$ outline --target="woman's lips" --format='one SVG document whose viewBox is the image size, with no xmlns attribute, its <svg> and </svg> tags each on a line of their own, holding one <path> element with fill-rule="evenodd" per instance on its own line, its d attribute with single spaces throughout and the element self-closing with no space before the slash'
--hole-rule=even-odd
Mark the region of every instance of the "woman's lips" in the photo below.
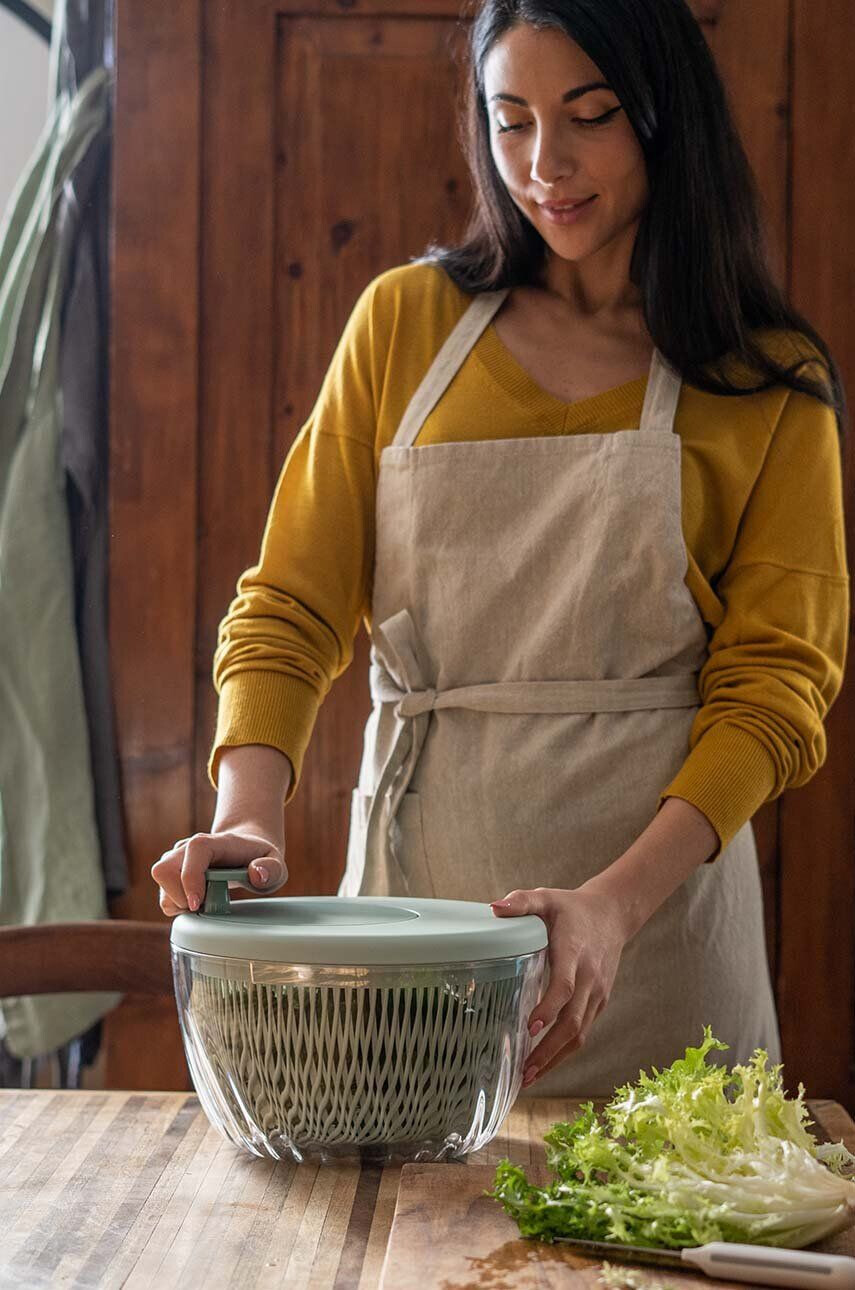
<svg viewBox="0 0 855 1290">
<path fill-rule="evenodd" d="M 551 222 L 558 224 L 568 224 L 573 223 L 584 216 L 591 206 L 597 195 L 595 194 L 583 202 L 571 208 L 565 209 L 550 209 L 544 206 L 540 206 L 544 216 Z"/>
</svg>

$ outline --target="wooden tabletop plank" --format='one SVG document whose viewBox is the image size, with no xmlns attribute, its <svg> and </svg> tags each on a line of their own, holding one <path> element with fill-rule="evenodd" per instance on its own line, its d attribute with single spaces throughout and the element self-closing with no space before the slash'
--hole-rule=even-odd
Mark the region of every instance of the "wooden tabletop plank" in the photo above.
<svg viewBox="0 0 855 1290">
<path fill-rule="evenodd" d="M 206 1157 L 202 1139 L 208 1138 L 209 1126 L 204 1117 L 199 1116 L 195 1097 L 188 1100 L 186 1094 L 174 1113 L 164 1106 L 164 1135 L 160 1158 L 163 1170 L 147 1195 L 141 1186 L 135 1197 L 128 1196 L 119 1205 L 109 1224 L 91 1250 L 82 1268 L 83 1273 L 96 1284 L 110 1272 L 115 1284 L 144 1286 L 155 1284 L 166 1251 L 170 1247 L 183 1214 L 192 1202 L 199 1180 L 199 1167 Z"/>
<path fill-rule="evenodd" d="M 401 1166 L 380 1167 L 349 1162 L 321 1166 L 255 1158 L 228 1142 L 209 1123 L 194 1093 L 0 1089 L 0 1287 L 121 1287 L 125 1290 L 280 1290 L 378 1290 L 383 1272 L 401 1176 Z M 533 1171 L 545 1166 L 543 1135 L 554 1121 L 574 1118 L 579 1102 L 526 1096 L 519 1098 L 492 1143 L 455 1164 L 431 1166 L 459 1183 L 475 1168 L 492 1178 L 496 1162 L 505 1156 Z M 528 1268 L 537 1286 L 551 1286 L 550 1274 L 566 1276 L 570 1252 L 563 1247 L 559 1263 L 544 1245 L 516 1240 L 510 1228 L 510 1265 L 502 1271 L 492 1250 L 489 1262 L 473 1263 L 469 1285 L 496 1284 L 496 1273 L 522 1287 L 521 1270 Z M 813 1117 L 855 1152 L 855 1123 L 834 1101 L 809 1102 Z M 434 1268 L 424 1261 L 412 1265 L 412 1285 L 421 1290 L 440 1285 Z M 597 1285 L 589 1262 L 579 1260 L 577 1286 Z M 839 1252 L 849 1252 L 847 1234 L 837 1240 Z M 451 1219 L 460 1198 L 447 1196 Z M 495 1217 L 511 1222 L 494 1201 Z M 463 1230 L 464 1244 L 471 1243 L 471 1230 Z"/>
<path fill-rule="evenodd" d="M 521 1238 L 516 1224 L 485 1191 L 493 1185 L 495 1168 L 482 1166 L 461 1170 L 452 1164 L 412 1165 L 403 1166 L 394 1218 L 380 1285 L 381 1290 L 424 1290 L 424 1286 L 513 1286 L 514 1290 L 579 1290 L 600 1285 L 598 1280 L 601 1264 L 563 1244 L 550 1244 Z M 673 1290 L 700 1290 L 696 1273 L 666 1273 L 658 1268 L 643 1269 L 652 1279 Z M 537 1164 L 526 1171 L 530 1181 L 542 1186 L 551 1180 L 550 1170 Z M 704 1290 L 729 1287 L 736 1283 L 704 1279 Z"/>
</svg>

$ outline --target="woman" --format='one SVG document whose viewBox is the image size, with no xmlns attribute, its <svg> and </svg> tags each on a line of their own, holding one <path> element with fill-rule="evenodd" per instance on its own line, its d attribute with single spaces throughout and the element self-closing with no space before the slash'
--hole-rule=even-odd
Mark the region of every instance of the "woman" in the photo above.
<svg viewBox="0 0 855 1290">
<path fill-rule="evenodd" d="M 478 201 L 464 242 L 378 275 L 356 302 L 314 408 L 283 465 L 257 565 L 245 572 L 221 629 L 213 672 L 221 709 L 208 772 L 219 793 L 212 830 L 178 842 L 152 867 L 164 913 L 198 907 L 208 864 L 248 863 L 255 884 L 271 891 L 286 881 L 282 803 L 292 798 L 319 703 L 351 659 L 353 637 L 363 616 L 372 631 L 372 697 L 341 894 L 408 894 L 491 901 L 497 918 L 536 912 L 549 927 L 549 984 L 528 1022 L 539 1041 L 524 1078 L 545 1094 L 606 1095 L 645 1066 L 668 1064 L 710 1024 L 741 1062 L 759 1045 L 780 1061 L 780 1042 L 764 942 L 761 890 L 751 816 L 762 803 L 809 779 L 826 758 L 822 720 L 841 685 L 848 617 L 839 435 L 845 408 L 838 370 L 821 337 L 780 295 L 764 262 L 751 175 L 702 33 L 683 0 L 486 0 L 472 22 L 468 155 Z"/>
</svg>

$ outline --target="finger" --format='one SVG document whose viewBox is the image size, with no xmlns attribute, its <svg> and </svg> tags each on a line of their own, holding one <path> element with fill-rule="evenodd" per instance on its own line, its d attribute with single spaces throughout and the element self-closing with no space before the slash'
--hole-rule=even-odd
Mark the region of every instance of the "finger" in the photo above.
<svg viewBox="0 0 855 1290">
<path fill-rule="evenodd" d="M 592 994 L 580 1026 L 575 1036 L 570 1039 L 544 1062 L 538 1065 L 535 1076 L 529 1082 L 529 1086 L 565 1060 L 574 1052 L 583 1047 L 587 1041 L 591 1028 L 605 1005 L 606 999 L 600 998 L 598 1002 L 596 994 Z"/>
<path fill-rule="evenodd" d="M 169 897 L 163 889 L 161 889 L 159 901 L 161 912 L 168 917 L 173 917 L 180 913 L 186 912 L 186 906 L 180 907 Z"/>
<path fill-rule="evenodd" d="M 255 886 L 267 888 L 281 885 L 287 877 L 284 862 L 272 852 L 268 841 L 230 833 L 194 835 L 186 845 L 181 870 L 181 883 L 190 908 L 195 909 L 203 902 L 205 893 L 205 872 L 210 867 L 248 866 L 250 882 Z"/>
<path fill-rule="evenodd" d="M 581 986 L 561 1011 L 552 1028 L 529 1056 L 524 1072 L 524 1085 L 531 1083 L 534 1078 L 543 1071 L 551 1059 L 576 1041 L 586 1021 L 591 997 L 592 987 L 590 983 Z"/>
<path fill-rule="evenodd" d="M 575 986 L 576 965 L 582 949 L 571 942 L 557 943 L 553 936 L 556 908 L 556 889 L 539 887 L 534 889 L 514 889 L 502 901 L 491 904 L 494 914 L 501 916 L 537 915 L 544 921 L 549 932 L 548 984 L 545 992 L 528 1018 L 529 1034 L 534 1037 L 554 1023 L 556 1017 L 572 996 Z"/>
<path fill-rule="evenodd" d="M 175 902 L 161 885 L 160 894 L 160 904 L 161 912 L 171 918 L 180 913 L 186 913 L 190 907 L 185 896 L 182 903 Z M 284 866 L 285 872 L 277 886 L 281 886 L 288 878 L 288 866 Z M 263 881 L 263 877 L 259 875 L 255 880 L 259 884 Z M 236 887 L 236 884 L 229 884 Z"/>
<path fill-rule="evenodd" d="M 249 877 L 253 886 L 275 888 L 287 880 L 287 868 L 267 839 L 225 833 L 219 834 L 198 834 L 176 843 L 160 857 L 151 868 L 151 875 L 179 909 L 198 908 L 204 897 L 204 870 L 211 866 L 249 865 Z M 268 881 L 265 885 L 259 866 L 268 872 Z M 192 847 L 192 857 L 188 862 L 188 853 Z M 196 902 L 195 906 L 189 899 L 192 895 Z"/>
<path fill-rule="evenodd" d="M 184 845 L 177 843 L 165 853 L 151 867 L 151 875 L 161 889 L 160 894 L 161 908 L 166 912 L 163 904 L 164 894 L 176 909 L 180 910 L 188 907 L 187 895 L 182 885 L 180 876 Z"/>
<path fill-rule="evenodd" d="M 554 1025 L 559 1015 L 572 999 L 576 990 L 578 965 L 581 950 L 570 944 L 560 945 L 553 938 L 549 945 L 549 955 L 547 969 L 547 987 L 528 1019 L 529 1034 L 534 1038 L 543 1030 Z"/>
<path fill-rule="evenodd" d="M 587 1040 L 593 1020 L 589 1023 L 583 1023 L 583 1027 L 576 1039 L 569 1042 L 545 1064 L 539 1070 L 529 1085 L 535 1084 L 554 1068 L 564 1062 L 574 1052 L 583 1047 Z"/>
<path fill-rule="evenodd" d="M 513 890 L 499 901 L 491 902 L 490 906 L 494 914 L 501 917 L 516 916 L 527 914 L 537 914 L 545 918 L 551 906 L 550 898 L 552 889 L 542 888 Z"/>
</svg>

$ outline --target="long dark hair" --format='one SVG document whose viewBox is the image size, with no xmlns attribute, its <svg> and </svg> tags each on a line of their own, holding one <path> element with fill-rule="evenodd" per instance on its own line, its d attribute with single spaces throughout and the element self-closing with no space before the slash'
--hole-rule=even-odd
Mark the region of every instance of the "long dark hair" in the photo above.
<svg viewBox="0 0 855 1290">
<path fill-rule="evenodd" d="M 684 0 L 470 0 L 463 10 L 474 14 L 465 48 L 462 109 L 458 118 L 458 138 L 474 182 L 474 205 L 460 245 L 432 244 L 415 262 L 438 262 L 461 289 L 473 293 L 539 282 L 549 247 L 511 199 L 492 159 L 484 84 L 484 62 L 495 41 L 519 23 L 562 30 L 589 55 L 619 98 L 644 152 L 650 197 L 640 220 L 629 275 L 641 291 L 644 320 L 654 343 L 687 383 L 715 394 L 736 395 L 758 392 L 779 383 L 814 396 L 835 409 L 842 453 L 846 400 L 840 370 L 822 337 L 792 306 L 770 272 L 754 177 L 733 121 L 722 82 L 701 29 Z M 810 340 L 826 362 L 818 381 L 795 371 L 807 362 L 819 363 L 809 346 L 796 346 L 797 359 L 787 367 L 776 362 L 753 333 L 758 328 L 793 329 Z M 761 383 L 740 387 L 723 374 L 728 354 L 745 363 Z"/>
</svg>

